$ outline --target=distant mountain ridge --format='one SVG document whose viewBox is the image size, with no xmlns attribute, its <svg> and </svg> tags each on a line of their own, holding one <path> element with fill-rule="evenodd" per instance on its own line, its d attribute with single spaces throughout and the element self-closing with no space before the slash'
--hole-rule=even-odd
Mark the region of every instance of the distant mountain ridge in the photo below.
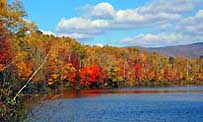
<svg viewBox="0 0 203 122">
<path fill-rule="evenodd" d="M 176 56 L 185 57 L 196 58 L 202 56 L 203 56 L 203 42 L 200 42 L 196 43 L 185 45 L 170 46 L 164 47 L 149 48 L 141 47 L 136 47 L 142 50 L 144 50 L 148 52 L 157 52 L 159 54 L 164 55 L 178 57 Z"/>
</svg>

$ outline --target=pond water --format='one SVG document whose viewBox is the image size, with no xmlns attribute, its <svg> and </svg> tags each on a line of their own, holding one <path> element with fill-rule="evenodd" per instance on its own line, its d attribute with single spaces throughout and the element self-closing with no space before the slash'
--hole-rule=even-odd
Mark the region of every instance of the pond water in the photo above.
<svg viewBox="0 0 203 122">
<path fill-rule="evenodd" d="M 65 91 L 61 94 L 56 97 L 52 97 L 53 99 L 46 101 L 42 104 L 32 107 L 28 115 L 28 121 L 31 122 L 203 122 L 203 86 L 193 87 L 189 87 L 179 87 L 157 88 L 130 88 L 126 89 L 104 90 L 92 90 L 70 91 Z"/>
</svg>

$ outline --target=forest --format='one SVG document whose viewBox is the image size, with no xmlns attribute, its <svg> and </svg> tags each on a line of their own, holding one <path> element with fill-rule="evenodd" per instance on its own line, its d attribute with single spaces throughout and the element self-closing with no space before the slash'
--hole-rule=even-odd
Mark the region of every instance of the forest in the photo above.
<svg viewBox="0 0 203 122">
<path fill-rule="evenodd" d="M 158 53 L 147 53 L 136 48 L 118 47 L 113 47 L 108 45 L 100 46 L 94 45 L 96 46 L 82 45 L 76 40 L 69 37 L 59 37 L 52 35 L 48 35 L 44 34 L 36 27 L 35 23 L 24 19 L 27 14 L 19 1 L 11 3 L 9 3 L 5 0 L 1 0 L 0 3 L 0 88 L 0 121 L 17 121 L 20 119 L 19 114 L 19 110 L 23 108 L 22 103 L 23 101 L 33 94 L 42 94 L 63 89 L 99 89 L 125 87 L 144 86 L 172 86 L 195 85 L 203 85 L 203 58 L 170 57 L 157 54 Z M 18 94 L 17 94 L 24 85 L 27 86 Z"/>
</svg>

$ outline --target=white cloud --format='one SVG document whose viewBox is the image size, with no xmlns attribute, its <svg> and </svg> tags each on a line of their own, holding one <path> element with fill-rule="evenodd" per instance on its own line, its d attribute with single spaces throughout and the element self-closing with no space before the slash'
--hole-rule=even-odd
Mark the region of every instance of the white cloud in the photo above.
<svg viewBox="0 0 203 122">
<path fill-rule="evenodd" d="M 64 33 L 75 33 L 92 34 L 99 34 L 103 33 L 103 29 L 108 27 L 109 25 L 108 21 L 104 20 L 93 20 L 92 22 L 92 20 L 80 17 L 79 18 L 63 19 L 59 22 L 57 29 L 59 33 L 63 34 Z"/>
<path fill-rule="evenodd" d="M 201 0 L 166 0 L 168 1 L 164 0 L 153 0 L 152 2 L 147 5 L 143 7 L 139 8 L 138 9 L 139 12 L 144 14 L 149 13 L 156 13 L 154 14 L 162 12 L 167 13 L 182 13 L 189 12 L 193 11 L 193 10 L 200 1 Z"/>
<path fill-rule="evenodd" d="M 187 44 L 193 42 L 198 42 L 203 41 L 203 10 L 199 10 L 194 16 L 191 16 L 183 18 L 176 23 L 177 24 L 172 24 L 166 23 L 165 25 L 161 26 L 160 27 L 164 29 L 169 28 L 167 29 L 171 29 L 171 33 L 164 33 L 164 32 L 160 34 L 144 34 L 133 37 L 130 37 L 122 39 L 119 42 L 128 46 L 133 45 L 140 45 L 148 47 L 149 46 L 160 46 L 160 44 L 163 46 L 174 45 L 183 44 Z"/>
<path fill-rule="evenodd" d="M 188 35 L 174 34 L 160 34 L 156 35 L 150 34 L 146 34 L 144 35 L 140 35 L 135 37 L 131 37 L 120 40 L 121 45 L 122 44 L 125 44 L 127 46 L 141 46 L 139 45 L 146 47 L 151 47 L 168 46 L 173 45 L 188 44 L 192 42 L 190 41 L 195 42 L 199 42 L 197 41 L 199 37 L 193 37 Z"/>
<path fill-rule="evenodd" d="M 115 13 L 114 7 L 110 4 L 106 2 L 101 2 L 103 3 L 100 3 L 95 6 L 87 5 L 83 7 L 80 7 L 79 10 L 81 10 L 85 11 L 86 16 L 91 18 L 104 19 L 110 19 L 114 17 Z"/>
<path fill-rule="evenodd" d="M 203 30 L 202 32 L 203 28 L 203 10 L 199 10 L 196 14 L 195 16 L 189 17 L 183 19 L 175 26 L 175 30 L 179 32 L 180 33 L 189 35 L 198 36 L 202 36 L 203 38 Z"/>
<path fill-rule="evenodd" d="M 161 26 L 163 24 L 175 21 L 181 18 L 182 17 L 178 14 L 164 13 L 151 14 L 153 13 L 144 14 L 140 14 L 136 11 L 138 10 L 120 10 L 122 11 L 118 11 L 114 21 L 113 27 L 115 28 L 126 29 L 136 29 L 146 27 L 150 27 Z"/>
<path fill-rule="evenodd" d="M 201 40 L 203 32 L 201 31 L 203 28 L 203 10 L 198 11 L 195 16 L 188 17 L 183 15 L 188 12 L 192 12 L 198 4 L 200 0 L 154 0 L 149 3 L 141 7 L 135 8 L 133 9 L 115 10 L 113 6 L 109 3 L 104 2 L 98 4 L 94 6 L 87 5 L 79 9 L 82 10 L 86 13 L 84 15 L 77 17 L 63 19 L 58 23 L 57 30 L 60 35 L 68 35 L 79 40 L 89 40 L 93 39 L 96 35 L 101 35 L 111 30 L 124 30 L 145 28 L 149 28 L 153 30 L 168 31 L 173 33 L 165 34 L 164 33 L 153 35 L 155 34 L 148 34 L 140 35 L 135 37 L 123 39 L 121 42 L 132 44 L 138 44 L 146 46 L 155 45 L 160 45 L 161 42 L 164 45 L 168 45 L 176 43 L 177 44 L 182 42 L 184 43 L 188 41 L 191 36 L 195 34 L 197 36 L 192 40 L 196 41 Z M 186 34 L 190 36 L 186 36 Z"/>
<path fill-rule="evenodd" d="M 177 33 L 165 34 L 167 33 L 155 34 L 148 33 L 146 34 L 141 34 L 137 36 L 133 37 L 128 37 L 120 40 L 119 42 L 121 45 L 130 46 L 136 46 L 149 47 L 153 47 L 168 46 L 175 45 L 190 44 L 192 42 L 198 42 L 202 41 L 203 37 L 201 36 L 196 36 L 188 35 Z"/>
<path fill-rule="evenodd" d="M 149 33 L 147 34 L 143 34 L 133 37 L 131 37 L 125 38 L 119 41 L 122 44 L 128 46 L 132 45 L 133 46 L 137 46 L 141 45 L 146 47 L 151 46 L 155 46 L 153 47 L 160 46 L 161 43 L 163 47 L 164 46 L 170 45 L 177 44 L 181 41 L 179 40 L 186 41 L 187 41 L 185 37 L 183 35 L 177 34 L 156 34 L 158 35 Z"/>
</svg>

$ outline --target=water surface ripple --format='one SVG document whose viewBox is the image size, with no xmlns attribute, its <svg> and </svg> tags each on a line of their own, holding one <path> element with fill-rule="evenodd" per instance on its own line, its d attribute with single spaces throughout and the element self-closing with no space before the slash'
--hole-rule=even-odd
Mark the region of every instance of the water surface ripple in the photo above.
<svg viewBox="0 0 203 122">
<path fill-rule="evenodd" d="M 169 87 L 167 88 L 130 88 L 126 89 L 104 90 L 92 90 L 70 91 L 64 91 L 63 94 L 59 95 L 53 99 L 45 101 L 43 104 L 33 107 L 30 111 L 28 115 L 29 122 L 203 122 L 203 87 Z"/>
</svg>

